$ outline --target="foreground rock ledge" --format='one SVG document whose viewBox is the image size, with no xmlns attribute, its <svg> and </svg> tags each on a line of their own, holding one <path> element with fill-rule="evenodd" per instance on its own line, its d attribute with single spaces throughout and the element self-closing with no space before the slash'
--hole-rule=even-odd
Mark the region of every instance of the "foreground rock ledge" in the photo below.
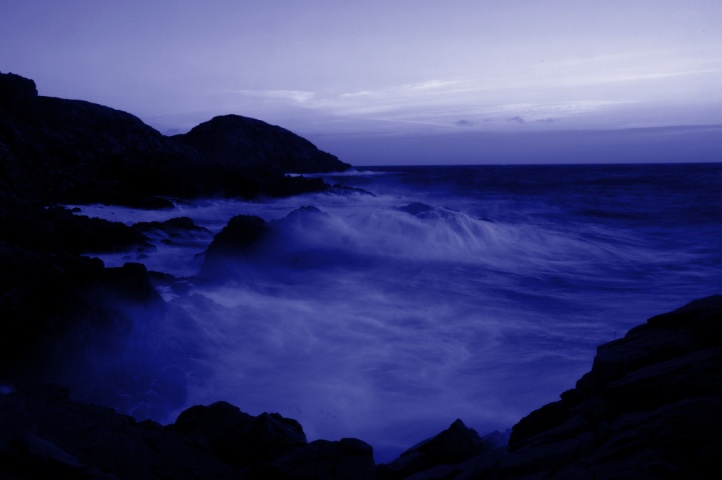
<svg viewBox="0 0 722 480">
<path fill-rule="evenodd" d="M 184 410 L 175 423 L 164 427 L 151 421 L 137 422 L 108 408 L 72 401 L 64 387 L 47 387 L 0 395 L 0 477 L 15 479 L 52 477 L 75 478 L 221 479 L 225 478 L 336 479 L 501 479 L 722 478 L 722 435 L 722 296 L 711 296 L 691 303 L 677 310 L 651 318 L 619 340 L 600 346 L 591 371 L 580 379 L 574 389 L 563 393 L 560 400 L 533 412 L 513 427 L 508 447 L 499 445 L 499 436 L 480 437 L 459 419 L 441 434 L 415 445 L 390 464 L 374 467 L 372 447 L 358 439 L 308 442 L 299 423 L 275 413 L 253 417 L 224 402 Z"/>
</svg>

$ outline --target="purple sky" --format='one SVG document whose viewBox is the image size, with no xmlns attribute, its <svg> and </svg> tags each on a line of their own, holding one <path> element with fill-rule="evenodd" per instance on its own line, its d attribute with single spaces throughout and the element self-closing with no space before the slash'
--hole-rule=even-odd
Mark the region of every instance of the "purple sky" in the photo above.
<svg viewBox="0 0 722 480">
<path fill-rule="evenodd" d="M 0 69 L 33 78 L 42 95 L 89 100 L 133 113 L 163 133 L 182 132 L 219 114 L 237 113 L 281 125 L 320 144 L 344 150 L 345 140 L 351 137 L 355 153 L 367 140 L 402 138 L 408 140 L 474 132 L 518 132 L 579 129 L 621 129 L 633 127 L 722 124 L 722 3 L 718 0 L 613 0 L 604 2 L 580 0 L 448 1 L 398 0 L 343 2 L 328 0 L 228 1 L 4 0 L 0 4 Z"/>
</svg>

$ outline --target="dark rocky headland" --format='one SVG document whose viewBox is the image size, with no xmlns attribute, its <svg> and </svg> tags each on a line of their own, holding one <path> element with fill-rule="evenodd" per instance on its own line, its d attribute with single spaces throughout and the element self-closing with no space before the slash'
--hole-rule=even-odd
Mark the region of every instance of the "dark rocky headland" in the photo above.
<svg viewBox="0 0 722 480">
<path fill-rule="evenodd" d="M 372 447 L 358 439 L 307 441 L 301 424 L 274 412 L 253 417 L 224 402 L 189 408 L 168 426 L 149 421 L 157 411 L 176 408 L 184 356 L 191 355 L 170 338 L 160 341 L 154 334 L 168 318 L 184 321 L 158 294 L 157 284 L 183 289 L 181 281 L 133 263 L 114 269 L 81 253 L 152 249 L 146 233 L 199 230 L 188 218 L 129 226 L 77 215 L 58 205 L 74 203 L 102 203 L 154 208 L 168 207 L 175 198 L 282 196 L 335 189 L 319 179 L 285 174 L 343 170 L 349 166 L 284 129 L 239 116 L 216 117 L 183 135 L 165 137 L 130 114 L 87 102 L 39 96 L 34 81 L 12 74 L 0 74 L 0 478 L 255 479 L 604 479 L 721 478 L 722 469 L 722 295 L 700 299 L 672 312 L 654 317 L 619 339 L 599 347 L 592 368 L 561 399 L 527 415 L 506 434 L 495 432 L 482 437 L 458 419 L 447 430 L 410 448 L 390 464 L 375 466 Z M 281 225 L 252 216 L 233 217 L 208 248 L 198 281 L 209 281 L 219 269 L 234 268 L 251 251 L 262 253 Z M 126 339 L 136 336 L 134 346 L 146 340 L 174 362 L 165 368 L 125 350 Z M 125 399 L 128 384 L 150 384 L 142 398 Z M 290 214 L 285 222 L 324 214 L 310 207 Z M 128 373 L 128 359 L 136 362 Z"/>
</svg>

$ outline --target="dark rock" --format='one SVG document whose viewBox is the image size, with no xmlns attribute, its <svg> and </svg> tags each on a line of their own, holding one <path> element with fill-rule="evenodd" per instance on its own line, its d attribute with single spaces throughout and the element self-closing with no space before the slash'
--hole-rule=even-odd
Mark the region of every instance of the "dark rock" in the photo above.
<svg viewBox="0 0 722 480">
<path fill-rule="evenodd" d="M 398 210 L 408 213 L 415 216 L 424 213 L 426 213 L 433 210 L 433 207 L 429 206 L 429 205 L 418 202 L 414 202 L 403 207 L 399 207 Z"/>
<path fill-rule="evenodd" d="M 201 276 L 207 278 L 223 278 L 234 271 L 235 264 L 246 259 L 256 252 L 270 232 L 268 224 L 262 219 L 256 216 L 239 215 L 232 218 L 224 228 L 216 235 L 206 251 L 204 261 L 201 272 Z"/>
<path fill-rule="evenodd" d="M 722 440 L 717 433 L 722 423 L 722 296 L 713 296 L 693 302 L 675 311 L 651 318 L 647 323 L 630 330 L 624 338 L 600 346 L 591 371 L 579 380 L 575 389 L 564 393 L 561 400 L 531 413 L 513 427 L 509 446 L 511 453 L 493 467 L 477 470 L 474 474 L 494 478 L 645 478 L 716 478 L 722 474 L 722 465 L 714 452 L 722 450 Z"/>
<path fill-rule="evenodd" d="M 130 417 L 121 415 L 110 409 L 73 401 L 67 395 L 67 390 L 50 387 L 0 395 L 0 477 L 22 479 L 45 478 L 96 479 L 125 478 L 144 479 L 220 479 L 233 478 L 231 469 L 183 435 L 169 432 L 152 422 L 137 423 Z"/>
<path fill-rule="evenodd" d="M 39 381 L 61 382 L 70 385 L 80 397 L 139 415 L 161 415 L 169 409 L 178 407 L 184 396 L 185 383 L 175 365 L 182 365 L 185 354 L 168 336 L 154 336 L 167 319 L 165 304 L 154 288 L 147 270 L 141 264 L 129 264 L 121 268 L 105 268 L 101 260 L 82 257 L 66 250 L 63 229 L 55 227 L 53 236 L 43 237 L 44 228 L 39 231 L 16 229 L 7 241 L 0 241 L 0 369 L 0 380 L 18 385 L 27 385 Z M 135 353 L 150 345 L 157 355 L 153 358 Z"/>
<path fill-rule="evenodd" d="M 165 208 L 173 205 L 167 197 L 192 198 L 214 196 L 253 198 L 260 196 L 285 196 L 325 190 L 328 186 L 319 178 L 288 177 L 283 174 L 290 170 L 301 172 L 341 170 L 349 167 L 332 155 L 320 151 L 308 141 L 285 130 L 260 121 L 237 116 L 218 117 L 197 127 L 187 134 L 174 137 L 165 137 L 131 114 L 88 102 L 38 96 L 34 82 L 16 75 L 0 73 L 0 198 L 22 199 L 40 204 L 67 203 L 102 203 L 126 205 L 136 208 Z"/>
<path fill-rule="evenodd" d="M 549 404 L 531 413 L 513 427 L 508 449 L 499 448 L 500 439 L 472 454 L 479 437 L 453 434 L 454 427 L 406 452 L 391 464 L 378 466 L 378 479 L 522 479 L 693 478 L 716 478 L 722 475 L 722 467 L 717 454 L 722 447 L 718 432 L 722 424 L 722 296 L 713 296 L 693 302 L 675 311 L 651 318 L 646 324 L 634 328 L 622 339 L 600 346 L 591 371 L 578 381 L 576 388 L 563 393 L 560 401 Z M 430 456 L 429 449 L 437 453 Z"/>
<path fill-rule="evenodd" d="M 172 430 L 201 436 L 208 444 L 216 457 L 235 468 L 239 468 L 253 464 L 270 463 L 291 451 L 306 445 L 307 441 L 301 425 L 294 420 L 285 418 L 278 414 L 270 414 L 266 413 L 253 417 L 242 412 L 236 407 L 224 402 L 218 402 L 208 406 L 195 406 L 181 413 L 174 425 L 167 427 Z"/>
<path fill-rule="evenodd" d="M 184 230 L 195 231 L 208 231 L 205 227 L 199 227 L 190 217 L 177 217 L 161 222 L 154 221 L 152 222 L 138 222 L 133 225 L 133 229 L 143 232 L 158 230 L 170 233 Z"/>
<path fill-rule="evenodd" d="M 0 209 L 0 236 L 3 244 L 20 249 L 42 252 L 50 252 L 62 255 L 128 251 L 134 247 L 146 245 L 148 240 L 146 236 L 121 223 L 77 215 L 62 207 L 42 208 L 34 208 L 23 206 L 15 206 L 14 208 Z"/>
<path fill-rule="evenodd" d="M 298 208 L 292 211 L 284 217 L 280 219 L 268 222 L 269 227 L 278 243 L 292 243 L 288 241 L 284 241 L 286 237 L 293 238 L 293 236 L 305 231 L 310 232 L 321 232 L 325 230 L 326 222 L 331 218 L 329 214 L 312 205 L 307 205 Z"/>
<path fill-rule="evenodd" d="M 285 418 L 276 413 L 262 413 L 242 428 L 234 432 L 227 438 L 225 451 L 230 453 L 231 463 L 235 465 L 247 465 L 253 463 L 265 463 L 270 462 L 298 448 L 307 444 L 306 436 L 300 424 L 295 420 Z"/>
<path fill-rule="evenodd" d="M 632 329 L 624 338 L 599 347 L 598 360 L 574 390 L 564 393 L 561 400 L 530 414 L 513 428 L 509 451 L 501 447 L 506 438 L 499 433 L 481 438 L 457 419 L 446 431 L 409 449 L 397 460 L 376 470 L 377 479 L 495 479 L 718 478 L 722 473 L 718 453 L 722 447 L 719 431 L 722 420 L 722 342 L 719 325 L 722 320 L 722 295 L 699 300 L 675 311 L 652 318 L 645 325 Z M 138 422 L 112 410 L 70 400 L 66 387 L 21 389 L 3 388 L 0 397 L 0 475 L 9 478 L 33 478 L 52 475 L 67 478 L 187 478 L 374 479 L 372 448 L 360 440 L 344 439 L 338 442 L 319 440 L 308 443 L 299 423 L 273 413 L 253 417 L 224 402 L 190 408 L 179 415 L 177 422 L 165 428 L 151 421 Z M 147 274 L 142 267 L 128 265 L 116 279 L 127 298 L 141 300 L 149 295 L 146 289 L 130 285 Z"/>
<path fill-rule="evenodd" d="M 181 414 L 175 424 L 164 427 L 152 421 L 137 422 L 129 416 L 121 415 L 110 409 L 72 400 L 66 388 L 49 385 L 0 395 L 0 477 L 23 479 L 54 477 L 85 479 L 129 478 L 138 479 L 289 479 L 370 480 L 374 478 L 373 449 L 360 440 L 346 438 L 336 442 L 320 440 L 308 444 L 299 423 L 276 414 L 264 414 L 253 417 L 224 402 L 192 407 Z"/>
<path fill-rule="evenodd" d="M 188 434 L 200 435 L 212 446 L 220 444 L 228 434 L 248 424 L 253 420 L 252 416 L 240 411 L 238 407 L 223 401 L 219 401 L 207 406 L 197 405 L 189 408 L 180 413 L 174 424 L 170 425 L 168 428 Z"/>
<path fill-rule="evenodd" d="M 326 190 L 326 193 L 333 195 L 347 196 L 356 195 L 366 195 L 374 197 L 377 195 L 367 190 L 360 188 L 347 186 L 339 184 L 335 184 Z"/>
<path fill-rule="evenodd" d="M 12 73 L 4 74 L 0 73 L 0 108 L 4 108 L 14 112 L 18 112 L 22 114 L 22 112 L 31 109 L 38 95 L 37 89 L 34 81 Z"/>
<path fill-rule="evenodd" d="M 335 156 L 319 150 L 310 142 L 281 127 L 270 125 L 262 121 L 236 115 L 226 115 L 214 118 L 193 128 L 190 132 L 172 137 L 180 143 L 193 147 L 213 164 L 248 170 L 266 170 L 285 173 L 293 172 L 297 173 L 343 171 L 351 166 L 340 161 Z"/>
<path fill-rule="evenodd" d="M 0 105 L 0 142 L 6 149 L 3 160 L 3 166 L 14 191 L 28 200 L 43 204 L 59 202 L 80 203 L 87 201 L 102 201 L 108 198 L 127 198 L 130 203 L 140 203 L 142 197 L 165 193 L 173 186 L 166 180 L 172 180 L 178 166 L 189 163 L 196 154 L 165 137 L 130 114 L 88 102 L 37 96 L 32 81 L 9 74 L 0 74 L 0 98 L 10 96 L 14 98 L 18 92 L 18 83 L 24 85 L 23 108 Z"/>
<path fill-rule="evenodd" d="M 194 221 L 187 217 L 178 217 L 162 222 L 140 222 L 132 225 L 132 229 L 140 234 L 147 235 L 152 238 L 157 242 L 169 245 L 177 245 L 199 247 L 201 245 L 205 246 L 211 240 L 212 236 L 211 232 L 206 228 L 196 225 Z M 144 246 L 140 248 L 144 252 L 148 252 L 148 247 Z"/>
<path fill-rule="evenodd" d="M 252 479 L 279 478 L 294 480 L 310 479 L 327 480 L 373 480 L 375 476 L 375 466 L 373 458 L 373 450 L 371 446 L 358 439 L 345 438 L 336 442 L 317 440 L 301 448 L 296 449 L 273 464 L 273 477 L 268 476 L 269 470 L 251 469 L 247 472 L 247 477 Z"/>
<path fill-rule="evenodd" d="M 485 441 L 480 438 L 476 431 L 468 427 L 458 418 L 450 427 L 437 435 L 418 444 L 402 453 L 398 459 L 380 468 L 380 477 L 390 479 L 398 479 L 405 478 L 415 473 L 424 471 L 436 466 L 458 464 L 487 450 L 499 447 L 497 443 L 489 440 Z"/>
</svg>

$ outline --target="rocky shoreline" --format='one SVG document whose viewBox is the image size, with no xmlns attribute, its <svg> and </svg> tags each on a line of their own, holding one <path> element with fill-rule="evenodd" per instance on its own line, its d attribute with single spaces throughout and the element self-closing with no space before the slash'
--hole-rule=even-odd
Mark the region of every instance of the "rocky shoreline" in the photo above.
<svg viewBox="0 0 722 480">
<path fill-rule="evenodd" d="M 180 414 L 174 423 L 164 426 L 149 420 L 139 422 L 112 409 L 72 400 L 66 387 L 43 385 L 16 391 L 6 388 L 0 399 L 0 471 L 4 478 L 35 478 L 39 475 L 62 474 L 64 478 L 325 479 L 486 479 L 715 478 L 722 473 L 722 465 L 717 454 L 722 446 L 719 433 L 722 406 L 722 295 L 697 300 L 673 312 L 653 317 L 618 340 L 600 346 L 591 371 L 579 380 L 575 389 L 563 393 L 560 400 L 531 413 L 512 428 L 510 439 L 498 432 L 482 437 L 458 419 L 445 431 L 414 446 L 388 465 L 374 465 L 373 447 L 358 439 L 308 441 L 299 422 L 270 412 L 254 417 L 225 402 L 191 407 Z"/>
<path fill-rule="evenodd" d="M 192 354 L 157 333 L 165 320 L 184 321 L 159 295 L 158 288 L 183 289 L 183 282 L 134 262 L 115 269 L 80 254 L 134 250 L 139 257 L 152 246 L 147 235 L 160 232 L 168 236 L 200 229 L 187 218 L 129 226 L 78 215 L 58 205 L 65 203 L 105 203 L 162 209 L 174 198 L 287 196 L 310 191 L 342 192 L 343 187 L 326 185 L 321 179 L 286 174 L 344 170 L 349 166 L 285 129 L 235 115 L 215 118 L 182 135 L 167 138 L 129 114 L 87 102 L 40 97 L 33 81 L 13 74 L 0 74 L 0 477 L 14 479 L 59 475 L 65 478 L 279 478 L 298 479 L 715 478 L 721 474 L 719 429 L 722 415 L 722 296 L 709 297 L 648 320 L 619 340 L 600 346 L 591 370 L 557 401 L 527 415 L 506 434 L 496 432 L 482 437 L 458 419 L 447 430 L 410 448 L 391 463 L 375 466 L 372 447 L 359 439 L 307 441 L 301 424 L 274 412 L 253 417 L 224 402 L 187 409 L 169 426 L 143 419 L 180 407 L 183 359 Z M 256 217 L 241 216 L 232 218 L 209 246 L 197 282 L 207 282 L 273 238 L 275 225 Z M 126 340 L 139 335 L 170 361 L 167 365 L 148 363 L 125 350 Z M 129 384 L 149 384 L 140 397 L 123 400 Z M 324 213 L 308 206 L 289 215 L 313 217 Z M 113 361 L 122 357 L 135 361 L 133 373 Z M 94 365 L 100 357 L 105 362 L 102 371 Z"/>
</svg>

